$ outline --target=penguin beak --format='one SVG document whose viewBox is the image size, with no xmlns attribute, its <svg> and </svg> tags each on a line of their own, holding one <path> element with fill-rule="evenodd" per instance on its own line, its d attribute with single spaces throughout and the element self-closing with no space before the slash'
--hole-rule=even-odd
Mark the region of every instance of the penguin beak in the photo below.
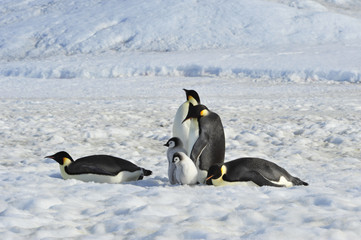
<svg viewBox="0 0 361 240">
<path fill-rule="evenodd" d="M 212 181 L 212 177 L 215 175 L 211 175 L 210 177 L 206 178 L 205 183 L 208 185 L 213 185 Z"/>
<path fill-rule="evenodd" d="M 44 158 L 48 158 L 52 159 L 57 162 L 61 165 L 64 164 L 62 162 L 56 159 L 55 159 L 54 155 L 50 155 L 52 156 L 47 156 Z"/>
<path fill-rule="evenodd" d="M 162 145 L 168 147 L 170 146 L 166 143 L 164 144 Z"/>
<path fill-rule="evenodd" d="M 214 175 L 209 176 L 207 179 L 206 177 L 206 181 L 207 181 L 214 177 Z"/>
</svg>

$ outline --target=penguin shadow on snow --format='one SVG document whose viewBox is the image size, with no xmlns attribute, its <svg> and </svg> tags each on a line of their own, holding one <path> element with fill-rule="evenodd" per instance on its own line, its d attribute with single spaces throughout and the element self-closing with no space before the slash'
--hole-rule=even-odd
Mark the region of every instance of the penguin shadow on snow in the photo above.
<svg viewBox="0 0 361 240">
<path fill-rule="evenodd" d="M 56 173 L 51 173 L 48 175 L 50 178 L 63 179 L 60 173 L 58 172 Z M 55 162 L 51 159 L 47 158 L 44 159 L 45 163 L 53 165 L 54 163 Z"/>
<path fill-rule="evenodd" d="M 125 182 L 122 184 L 129 185 L 133 185 L 141 187 L 151 188 L 156 187 L 162 187 L 171 186 L 168 182 L 168 178 L 164 177 L 160 177 L 156 176 L 157 177 L 153 177 L 140 181 L 135 181 Z"/>
<path fill-rule="evenodd" d="M 63 179 L 60 173 L 52 173 L 54 174 L 51 174 L 48 176 L 52 178 Z"/>
</svg>

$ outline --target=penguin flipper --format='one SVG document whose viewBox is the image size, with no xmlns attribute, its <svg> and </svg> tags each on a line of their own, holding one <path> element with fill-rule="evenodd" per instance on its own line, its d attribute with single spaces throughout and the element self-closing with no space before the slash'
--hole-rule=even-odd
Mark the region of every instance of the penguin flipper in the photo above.
<svg viewBox="0 0 361 240">
<path fill-rule="evenodd" d="M 292 182 L 294 185 L 301 185 L 308 186 L 309 184 L 308 183 L 303 181 L 300 179 L 296 177 L 293 177 Z"/>
<path fill-rule="evenodd" d="M 152 174 L 152 172 L 153 171 L 149 170 L 142 168 L 142 169 L 144 176 L 148 176 Z"/>
<path fill-rule="evenodd" d="M 111 156 L 105 155 L 92 155 L 94 156 L 89 156 L 81 158 L 73 162 L 68 166 L 66 168 L 67 173 L 71 175 L 72 174 L 85 174 L 83 173 L 92 174 L 106 175 L 115 176 L 120 172 L 124 170 L 133 172 L 141 169 L 136 165 L 126 160 L 119 158 Z"/>
<path fill-rule="evenodd" d="M 204 150 L 207 146 L 208 145 L 209 135 L 205 133 L 200 136 L 199 136 L 197 140 L 193 146 L 191 154 L 191 158 L 195 164 L 197 164 L 196 163 Z"/>
<path fill-rule="evenodd" d="M 266 186 L 281 187 L 283 186 L 272 183 L 269 179 L 265 178 L 262 174 L 256 171 L 247 171 L 249 172 L 244 172 L 241 177 L 237 180 L 233 179 L 234 180 L 228 179 L 227 180 L 227 175 L 224 176 L 224 180 L 231 181 L 237 181 L 246 182 L 251 181 L 259 186 Z"/>
<path fill-rule="evenodd" d="M 107 175 L 112 176 L 117 175 L 113 172 L 111 172 L 97 166 L 92 165 L 88 164 L 90 165 L 81 164 L 83 165 L 77 165 L 73 163 L 67 167 L 66 166 L 66 171 L 69 175 L 89 173 L 94 174 Z"/>
</svg>

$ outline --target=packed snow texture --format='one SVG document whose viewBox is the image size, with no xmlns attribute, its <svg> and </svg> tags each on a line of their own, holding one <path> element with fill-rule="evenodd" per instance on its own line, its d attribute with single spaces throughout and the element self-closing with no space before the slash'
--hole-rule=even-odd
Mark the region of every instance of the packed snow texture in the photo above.
<svg viewBox="0 0 361 240">
<path fill-rule="evenodd" d="M 0 6 L 0 113 L 0 239 L 301 239 L 358 239 L 361 234 L 361 103 L 360 99 L 361 45 L 361 3 L 356 0 L 189 1 L 54 1 L 46 0 L 22 1 L 4 0 Z M 248 156 L 269 159 L 311 185 L 305 187 L 284 188 L 231 186 L 223 187 L 169 185 L 165 142 L 170 138 L 174 114 L 186 98 L 182 88 L 193 89 L 199 93 L 202 103 L 221 116 L 226 136 L 226 161 Z M 93 154 L 107 154 L 121 157 L 153 171 L 153 175 L 141 181 L 119 184 L 88 183 L 61 179 L 58 163 L 44 157 L 62 150 L 68 151 L 74 159 Z"/>
</svg>

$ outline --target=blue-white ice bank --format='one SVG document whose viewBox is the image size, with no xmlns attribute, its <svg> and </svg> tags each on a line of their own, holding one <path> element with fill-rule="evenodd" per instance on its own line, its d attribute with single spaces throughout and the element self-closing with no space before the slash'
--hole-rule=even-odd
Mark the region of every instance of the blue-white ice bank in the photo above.
<svg viewBox="0 0 361 240">
<path fill-rule="evenodd" d="M 174 2 L 162 1 L 145 2 L 141 1 L 59 1 L 37 0 L 23 2 L 5 1 L 0 8 L 0 76 L 28 77 L 35 78 L 109 78 L 129 76 L 192 76 L 249 77 L 259 79 L 281 79 L 287 81 L 298 81 L 331 80 L 360 82 L 361 44 L 361 4 L 356 0 L 332 1 L 291 0 L 255 1 L 209 1 L 205 2 L 189 1 Z"/>
</svg>

